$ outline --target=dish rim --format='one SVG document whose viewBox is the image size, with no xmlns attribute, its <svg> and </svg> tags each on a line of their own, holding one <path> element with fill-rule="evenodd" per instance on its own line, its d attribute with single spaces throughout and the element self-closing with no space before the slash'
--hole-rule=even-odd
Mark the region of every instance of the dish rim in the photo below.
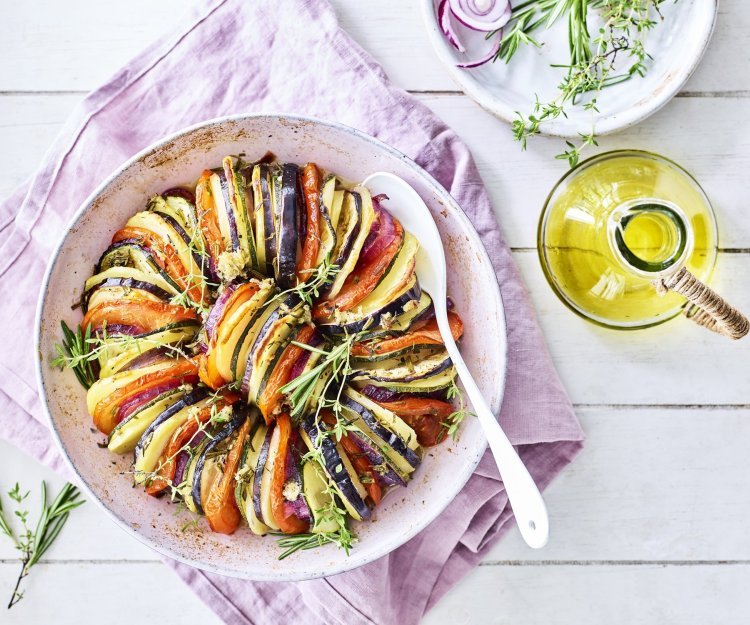
<svg viewBox="0 0 750 625">
<path fill-rule="evenodd" d="M 336 575 L 358 568 L 387 555 L 410 540 L 440 516 L 460 492 L 473 474 L 487 447 L 487 441 L 485 437 L 466 462 L 455 493 L 435 497 L 436 504 L 430 514 L 426 514 L 412 527 L 397 536 L 382 540 L 382 547 L 365 556 L 353 559 L 351 555 L 336 565 L 307 573 L 285 574 L 275 570 L 266 575 L 249 574 L 242 570 L 224 568 L 175 553 L 168 547 L 159 544 L 130 525 L 98 497 L 78 470 L 67 451 L 50 410 L 42 372 L 41 331 L 43 315 L 50 279 L 61 253 L 71 233 L 101 194 L 135 163 L 180 138 L 202 129 L 245 120 L 266 118 L 325 126 L 341 132 L 348 133 L 403 162 L 433 190 L 466 228 L 472 244 L 490 268 L 494 268 L 483 242 L 467 215 L 446 189 L 428 172 L 406 155 L 375 137 L 342 123 L 301 115 L 265 112 L 249 114 L 236 114 L 218 117 L 194 124 L 167 135 L 141 150 L 121 164 L 93 190 L 69 220 L 64 232 L 57 242 L 46 268 L 37 302 L 34 331 L 35 371 L 43 412 L 59 452 L 85 494 L 121 529 L 159 554 L 203 571 L 231 577 L 256 581 L 300 581 Z M 502 338 L 502 368 L 496 402 L 491 407 L 493 414 L 499 414 L 505 394 L 508 346 L 506 313 L 499 282 L 495 280 L 494 296 Z"/>
</svg>

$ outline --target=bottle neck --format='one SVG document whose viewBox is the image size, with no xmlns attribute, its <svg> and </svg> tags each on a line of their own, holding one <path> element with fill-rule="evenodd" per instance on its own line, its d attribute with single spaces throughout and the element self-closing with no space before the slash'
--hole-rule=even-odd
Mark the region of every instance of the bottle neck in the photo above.
<svg viewBox="0 0 750 625">
<path fill-rule="evenodd" d="M 613 254 L 626 270 L 651 280 L 673 273 L 681 268 L 692 254 L 693 248 L 693 236 L 684 212 L 676 205 L 660 199 L 639 199 L 619 206 L 610 214 L 608 226 L 608 235 Z"/>
</svg>

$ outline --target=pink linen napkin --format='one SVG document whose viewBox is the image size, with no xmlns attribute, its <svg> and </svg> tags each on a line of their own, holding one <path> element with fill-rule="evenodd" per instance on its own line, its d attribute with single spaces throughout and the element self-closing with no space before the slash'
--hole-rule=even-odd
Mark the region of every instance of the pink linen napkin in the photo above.
<svg viewBox="0 0 750 625">
<path fill-rule="evenodd" d="M 170 35 L 154 44 L 80 104 L 44 158 L 34 178 L 0 205 L 0 306 L 0 339 L 7 355 L 0 365 L 0 434 L 55 469 L 66 470 L 49 436 L 34 379 L 33 318 L 42 276 L 55 242 L 76 209 L 98 183 L 127 158 L 164 135 L 203 120 L 227 114 L 262 111 L 295 113 L 341 122 L 375 136 L 414 159 L 448 189 L 470 217 L 490 254 L 502 291 L 508 326 L 508 373 L 500 421 L 540 486 L 545 487 L 581 450 L 583 434 L 552 365 L 532 309 L 468 149 L 429 109 L 390 83 L 380 67 L 338 26 L 334 13 L 325 0 L 209 0 L 197 2 L 187 20 Z M 412 624 L 482 558 L 512 524 L 512 513 L 492 458 L 486 455 L 464 489 L 446 511 L 422 533 L 388 556 L 356 570 L 330 578 L 297 583 L 255 583 L 208 574 L 173 561 L 166 562 L 228 623 L 369 624 Z"/>
</svg>

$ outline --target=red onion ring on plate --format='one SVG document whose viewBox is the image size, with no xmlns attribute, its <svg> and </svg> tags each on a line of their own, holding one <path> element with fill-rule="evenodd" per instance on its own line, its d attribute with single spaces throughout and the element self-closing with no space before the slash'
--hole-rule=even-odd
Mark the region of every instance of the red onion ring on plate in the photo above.
<svg viewBox="0 0 750 625">
<path fill-rule="evenodd" d="M 465 46 L 464 46 L 453 27 L 451 16 L 452 12 L 449 9 L 448 0 L 441 0 L 437 12 L 438 22 L 442 32 L 452 46 L 460 52 L 466 52 Z"/>
<path fill-rule="evenodd" d="M 498 30 L 507 24 L 511 17 L 512 8 L 509 0 L 484 0 L 486 7 L 480 5 L 477 0 L 447 0 L 450 7 L 451 12 L 461 24 L 473 30 L 487 32 Z"/>
<path fill-rule="evenodd" d="M 484 56 L 476 60 L 457 64 L 457 67 L 464 69 L 475 68 L 480 66 L 492 60 L 497 54 L 500 48 L 503 37 L 502 38 L 502 32 L 497 34 L 496 40 L 490 51 Z"/>
</svg>

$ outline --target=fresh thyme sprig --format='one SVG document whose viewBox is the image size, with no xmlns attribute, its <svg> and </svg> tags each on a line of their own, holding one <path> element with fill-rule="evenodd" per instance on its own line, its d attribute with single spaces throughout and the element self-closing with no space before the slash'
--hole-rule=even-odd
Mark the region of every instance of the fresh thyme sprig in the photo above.
<svg viewBox="0 0 750 625">
<path fill-rule="evenodd" d="M 440 440 L 449 435 L 454 441 L 458 439 L 459 429 L 465 417 L 470 416 L 476 416 L 473 412 L 467 409 L 463 391 L 458 387 L 454 378 L 446 393 L 446 398 L 452 401 L 456 400 L 458 406 L 456 410 L 449 415 L 441 424 L 444 429 L 444 433 L 440 438 Z"/>
<path fill-rule="evenodd" d="M 333 264 L 327 255 L 323 262 L 315 268 L 310 279 L 278 293 L 266 302 L 266 306 L 288 295 L 295 294 L 310 307 L 314 305 L 322 290 L 334 280 L 340 269 L 338 265 Z"/>
<path fill-rule="evenodd" d="M 60 533 L 73 509 L 85 503 L 76 487 L 68 483 L 63 488 L 51 504 L 47 505 L 47 494 L 46 483 L 42 480 L 41 489 L 41 513 L 39 519 L 33 531 L 28 510 L 21 509 L 30 491 L 23 493 L 18 483 L 7 494 L 15 504 L 14 515 L 21 525 L 21 532 L 16 534 L 4 514 L 2 502 L 0 498 L 0 531 L 12 540 L 15 547 L 21 554 L 21 569 L 7 608 L 11 608 L 23 598 L 24 594 L 20 589 L 21 582 L 29 574 L 30 570 L 42 557 Z"/>
<path fill-rule="evenodd" d="M 568 17 L 569 59 L 568 63 L 552 65 L 567 70 L 558 87 L 558 93 L 551 101 L 544 103 L 536 98 L 532 112 L 527 115 L 518 112 L 512 126 L 514 137 L 525 149 L 528 138 L 538 134 L 542 126 L 562 116 L 567 116 L 568 107 L 581 104 L 582 108 L 593 113 L 598 112 L 597 97 L 605 88 L 645 74 L 647 70 L 646 61 L 651 58 L 645 49 L 643 40 L 646 33 L 658 24 L 656 17 L 663 19 L 658 9 L 665 0 L 528 0 L 514 7 L 510 25 L 506 27 L 504 36 L 494 32 L 487 36 L 503 36 L 496 58 L 508 63 L 522 45 L 542 46 L 531 34 L 541 26 L 547 28 L 560 18 Z M 587 146 L 598 145 L 593 122 L 589 133 L 581 133 L 579 142 L 566 141 L 567 150 L 556 156 L 574 166 L 579 162 L 581 153 Z M 599 10 L 603 23 L 593 39 L 588 28 L 589 9 Z M 624 71 L 616 73 L 616 63 L 625 54 L 628 65 Z M 580 104 L 585 95 L 587 100 Z"/>
</svg>

